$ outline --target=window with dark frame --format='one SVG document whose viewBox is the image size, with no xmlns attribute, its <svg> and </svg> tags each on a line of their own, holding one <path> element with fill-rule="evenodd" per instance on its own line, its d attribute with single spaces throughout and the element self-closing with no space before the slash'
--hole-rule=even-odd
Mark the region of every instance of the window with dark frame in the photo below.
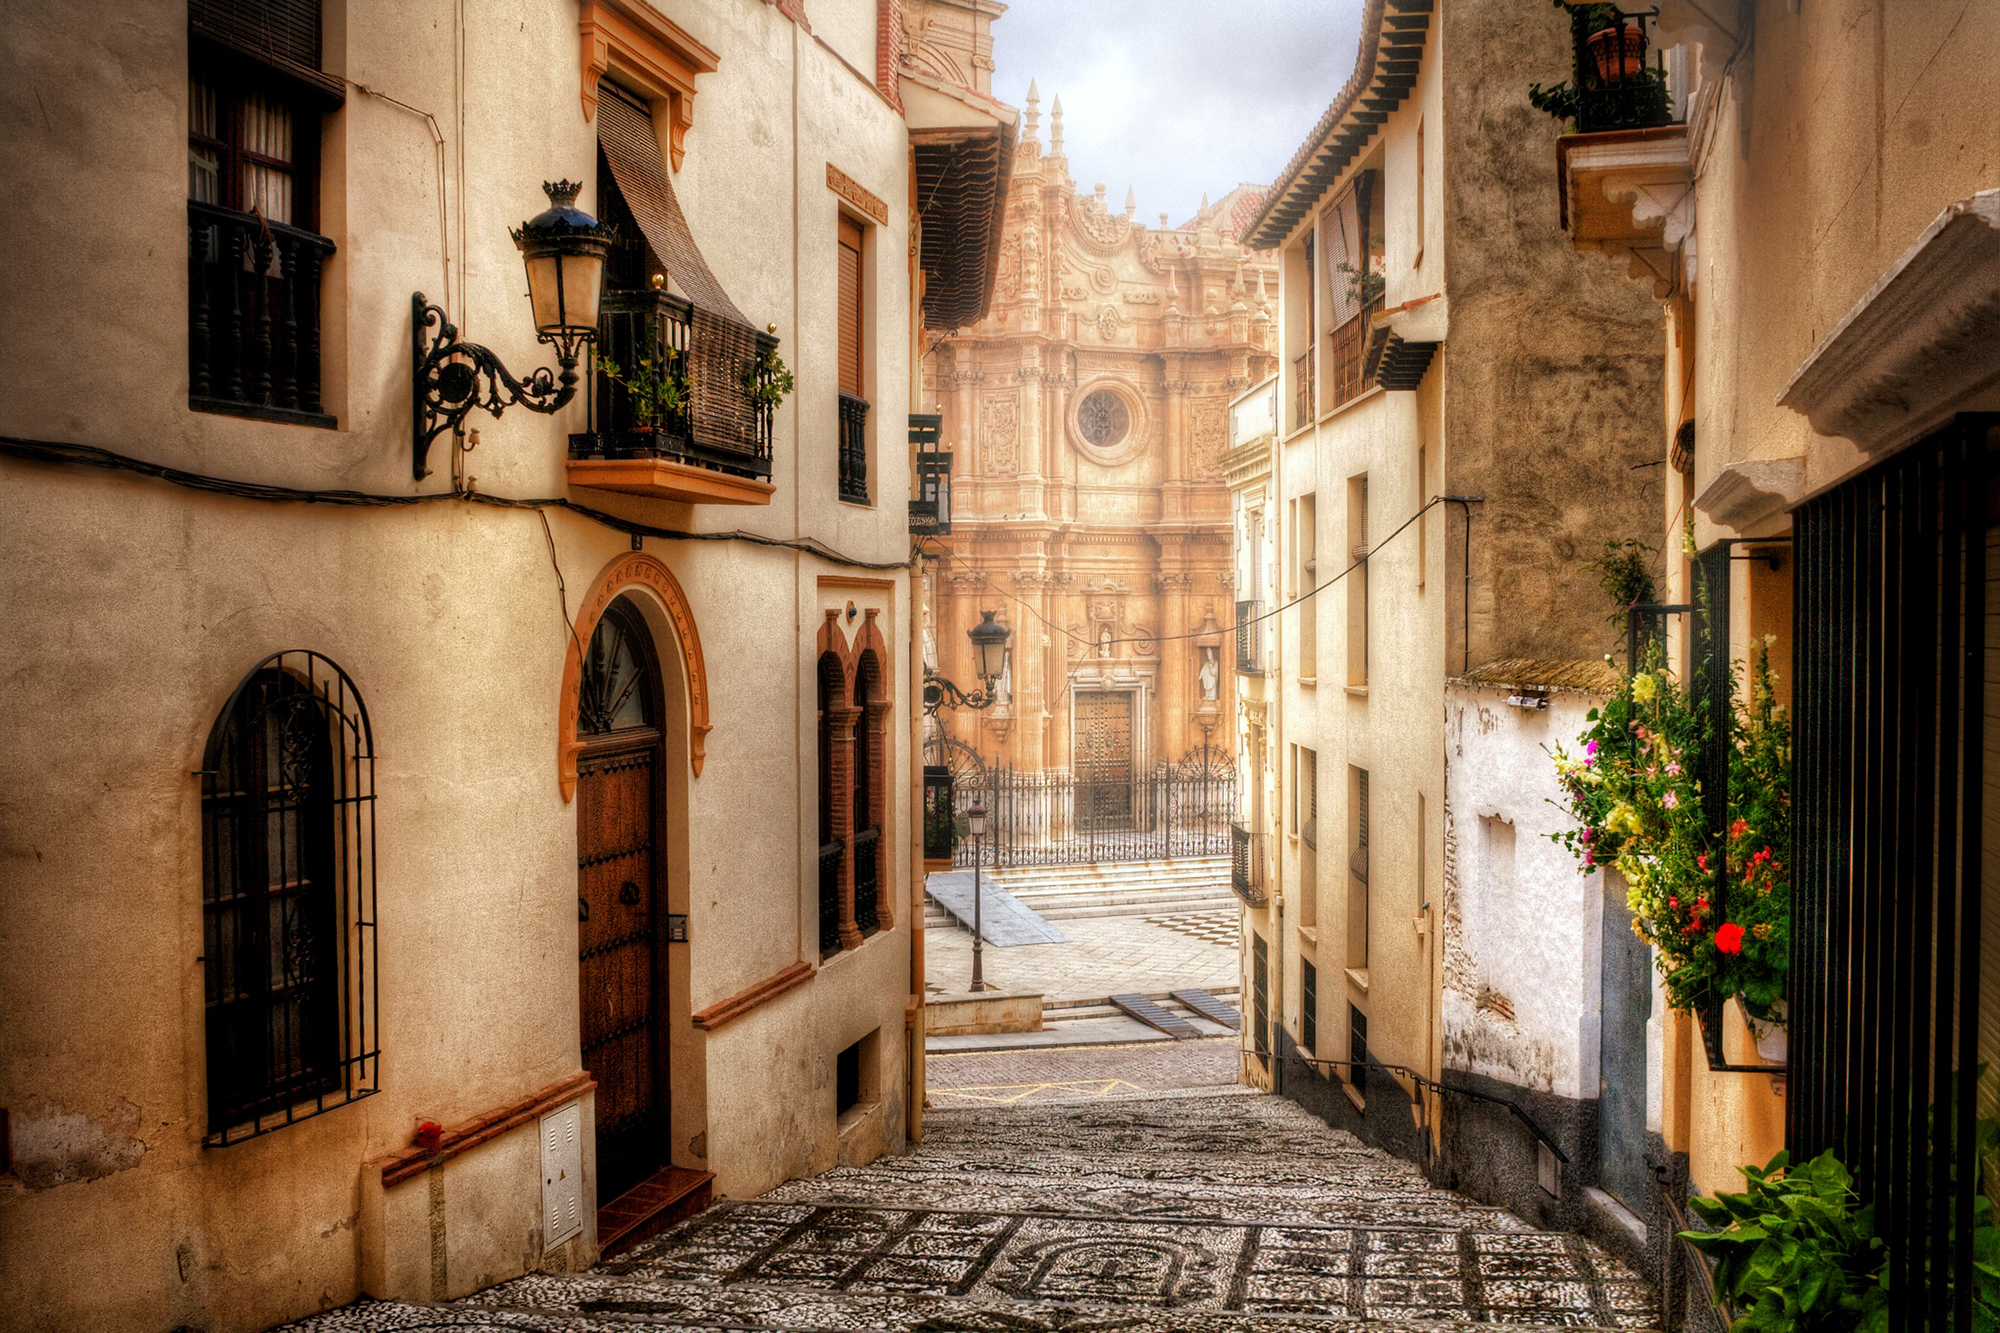
<svg viewBox="0 0 2000 1333">
<path fill-rule="evenodd" d="M 835 753 L 838 727 L 834 712 L 842 706 L 844 690 L 843 672 L 839 660 L 832 653 L 821 654 L 818 670 L 819 941 L 822 960 L 839 952 L 843 947 L 840 928 L 843 896 L 841 890 L 845 843 L 838 830 Z"/>
<path fill-rule="evenodd" d="M 867 474 L 865 372 L 865 334 L 866 312 L 863 273 L 864 232 L 862 226 L 843 213 L 838 217 L 836 365 L 839 398 L 838 493 L 841 500 L 866 504 L 870 498 Z"/>
<path fill-rule="evenodd" d="M 341 102 L 341 82 L 320 72 L 320 7 L 316 0 L 192 0 L 189 11 L 188 130 L 190 408 L 329 428 L 338 424 L 324 409 L 320 372 L 319 326 L 321 273 L 335 246 L 316 231 L 318 160 L 322 113 Z"/>
<path fill-rule="evenodd" d="M 1350 1002 L 1350 1041 L 1348 1074 L 1350 1083 L 1356 1093 L 1365 1095 L 1366 1082 L 1367 1050 L 1367 1016 Z"/>
<path fill-rule="evenodd" d="M 333 1108 L 375 1091 L 376 1069 L 372 745 L 365 712 L 345 673 L 318 654 L 291 651 L 266 660 L 240 685 L 211 732 L 202 774 L 204 975 L 208 1142 L 230 1143 Z"/>
<path fill-rule="evenodd" d="M 1317 1053 L 1317 969 L 1311 961 L 1302 960 L 1300 1040 L 1308 1054 Z"/>
</svg>

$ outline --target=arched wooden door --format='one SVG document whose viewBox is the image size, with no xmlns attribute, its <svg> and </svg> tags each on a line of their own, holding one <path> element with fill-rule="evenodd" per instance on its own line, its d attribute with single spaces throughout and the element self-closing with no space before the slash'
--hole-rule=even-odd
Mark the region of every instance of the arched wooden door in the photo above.
<svg viewBox="0 0 2000 1333">
<path fill-rule="evenodd" d="M 667 954 L 658 927 L 664 912 L 663 737 L 659 665 L 644 621 L 627 599 L 619 598 L 606 609 L 592 636 L 582 671 L 579 695 L 577 787 L 581 1063 L 596 1081 L 596 1159 L 599 1202 L 613 1200 L 666 1165 L 668 1154 L 668 1048 L 663 1023 Z"/>
</svg>

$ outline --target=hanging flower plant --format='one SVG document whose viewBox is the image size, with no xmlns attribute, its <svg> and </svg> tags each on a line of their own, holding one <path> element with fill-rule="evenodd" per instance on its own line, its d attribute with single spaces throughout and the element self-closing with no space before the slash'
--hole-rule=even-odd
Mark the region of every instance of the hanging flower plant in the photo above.
<svg viewBox="0 0 2000 1333">
<path fill-rule="evenodd" d="M 1702 791 L 1694 773 L 1706 726 L 1692 696 L 1664 667 L 1653 665 L 1626 678 L 1606 702 L 1592 711 L 1576 757 L 1560 744 L 1551 752 L 1575 827 L 1550 836 L 1574 854 L 1586 874 L 1613 863 L 1625 877 L 1635 935 L 1654 947 L 1672 1007 L 1690 1011 L 1714 995 L 1739 994 L 1748 1014 L 1763 1021 L 1781 1019 L 1789 954 L 1789 725 L 1772 695 L 1767 639 L 1752 652 L 1750 703 L 1735 710 L 1730 721 L 1728 826 L 1713 832 L 1704 817 Z M 1721 858 L 1726 891 L 1719 893 L 1717 858 Z"/>
</svg>

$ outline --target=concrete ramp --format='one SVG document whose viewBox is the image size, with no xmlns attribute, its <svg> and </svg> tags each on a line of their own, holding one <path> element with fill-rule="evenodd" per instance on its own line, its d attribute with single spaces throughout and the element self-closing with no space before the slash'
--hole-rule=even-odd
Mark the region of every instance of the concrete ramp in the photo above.
<svg viewBox="0 0 2000 1333">
<path fill-rule="evenodd" d="M 998 947 L 1068 942 L 1068 937 L 988 877 L 982 876 L 980 914 L 981 934 L 986 944 Z M 935 872 L 926 877 L 926 895 L 970 931 L 974 918 L 974 874 L 970 871 Z"/>
</svg>

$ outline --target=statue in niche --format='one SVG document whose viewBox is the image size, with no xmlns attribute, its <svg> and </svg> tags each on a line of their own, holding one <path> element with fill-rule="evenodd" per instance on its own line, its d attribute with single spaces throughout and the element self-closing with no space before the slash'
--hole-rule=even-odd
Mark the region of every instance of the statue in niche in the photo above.
<svg viewBox="0 0 2000 1333">
<path fill-rule="evenodd" d="M 1198 677 L 1202 700 L 1211 702 L 1219 699 L 1219 650 L 1213 646 L 1204 646 L 1200 649 L 1202 660 L 1198 672 Z"/>
<path fill-rule="evenodd" d="M 1098 656 L 1102 658 L 1109 658 L 1112 654 L 1113 631 L 1109 624 L 1100 625 L 1097 644 Z"/>
</svg>

